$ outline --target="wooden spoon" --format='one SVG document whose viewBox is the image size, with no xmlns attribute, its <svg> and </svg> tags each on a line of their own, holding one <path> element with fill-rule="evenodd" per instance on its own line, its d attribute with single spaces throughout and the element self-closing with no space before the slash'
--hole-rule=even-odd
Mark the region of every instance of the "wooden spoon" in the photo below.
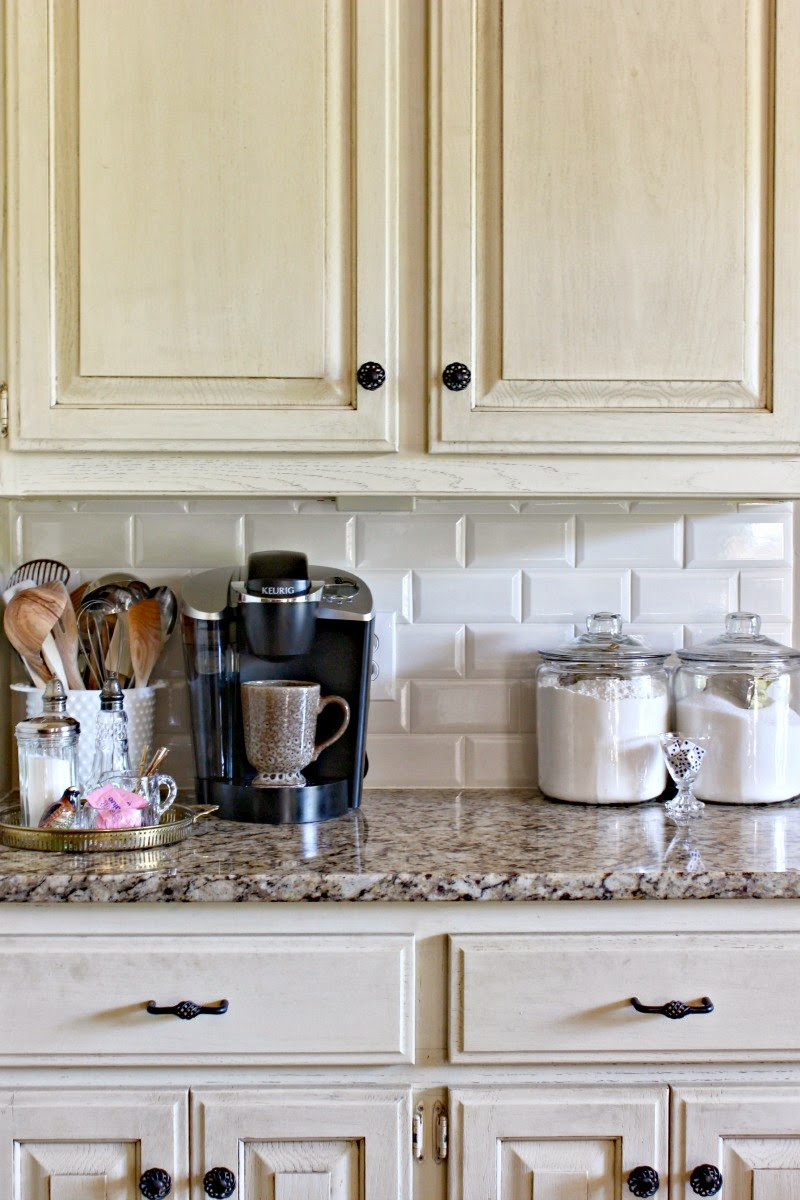
<svg viewBox="0 0 800 1200">
<path fill-rule="evenodd" d="M 161 628 L 161 610 L 158 601 L 152 597 L 135 603 L 126 613 L 130 652 L 136 688 L 147 686 L 148 680 L 163 647 Z"/>
<path fill-rule="evenodd" d="M 56 608 L 61 612 L 53 629 L 55 643 L 63 664 L 69 687 L 76 690 L 86 690 L 78 665 L 78 657 L 79 643 L 76 614 L 65 584 L 59 581 L 53 581 L 42 585 L 35 590 L 44 597 L 52 596 L 54 612 Z"/>
<path fill-rule="evenodd" d="M 35 595 L 40 590 L 34 587 L 15 593 L 9 600 L 4 613 L 4 629 L 9 640 L 27 665 L 32 664 L 37 674 L 46 679 L 52 674 L 59 678 L 65 688 L 69 686 L 61 659 L 51 635 L 60 615 L 53 610 L 53 600 Z M 42 658 L 47 666 L 43 672 L 40 665 Z"/>
</svg>

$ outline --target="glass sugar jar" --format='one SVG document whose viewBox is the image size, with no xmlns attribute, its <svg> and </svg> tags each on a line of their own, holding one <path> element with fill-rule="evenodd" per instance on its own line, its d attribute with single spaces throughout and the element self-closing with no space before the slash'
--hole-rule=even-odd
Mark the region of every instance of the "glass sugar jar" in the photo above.
<svg viewBox="0 0 800 1200">
<path fill-rule="evenodd" d="M 601 612 L 589 616 L 585 633 L 554 650 L 541 652 L 542 662 L 536 673 L 538 769 L 539 788 L 545 796 L 560 800 L 593 804 L 646 802 L 660 796 L 666 785 L 666 773 L 658 736 L 667 731 L 669 719 L 669 691 L 664 654 L 651 649 L 639 639 L 622 633 L 623 619 L 619 614 Z"/>
<path fill-rule="evenodd" d="M 761 617 L 748 611 L 727 614 L 724 633 L 694 647 L 678 651 L 679 663 L 672 678 L 676 727 L 689 737 L 706 736 L 711 740 L 694 790 L 699 799 L 734 804 L 769 804 L 800 796 L 800 651 L 783 645 L 761 633 Z"/>
<path fill-rule="evenodd" d="M 38 827 L 42 818 L 50 807 L 61 799 L 66 789 L 78 783 L 78 750 L 80 724 L 66 712 L 67 695 L 60 681 L 51 678 L 44 689 L 42 713 L 17 724 L 15 732 L 18 750 L 20 798 L 20 821 L 22 825 Z"/>
</svg>

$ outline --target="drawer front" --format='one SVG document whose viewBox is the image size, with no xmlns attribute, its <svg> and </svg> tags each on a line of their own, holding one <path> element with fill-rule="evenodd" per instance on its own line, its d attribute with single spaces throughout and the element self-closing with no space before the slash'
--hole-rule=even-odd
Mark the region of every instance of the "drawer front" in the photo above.
<svg viewBox="0 0 800 1200">
<path fill-rule="evenodd" d="M 582 1058 L 615 1061 L 741 1059 L 756 1055 L 772 1059 L 796 1057 L 800 1050 L 800 934 L 615 935 L 468 935 L 450 938 L 450 1054 L 452 1061 L 497 1062 L 571 1061 Z M 638 1013 L 630 1003 L 632 997 L 653 1006 L 673 1000 L 694 1004 L 707 995 L 715 1005 L 713 1013 L 670 1019 L 663 1015 Z"/>
<path fill-rule="evenodd" d="M 144 1062 L 382 1063 L 413 1062 L 414 980 L 413 937 L 394 935 L 205 936 L 157 936 L 0 938 L 0 1006 L 5 1034 L 0 1042 L 0 1062 L 15 1062 L 42 1055 L 49 1061 L 133 1060 Z M 166 1007 L 185 1000 L 212 1006 L 224 998 L 230 1003 L 225 1015 L 200 1015 L 192 1019 L 146 1013 L 147 1002 Z"/>
</svg>

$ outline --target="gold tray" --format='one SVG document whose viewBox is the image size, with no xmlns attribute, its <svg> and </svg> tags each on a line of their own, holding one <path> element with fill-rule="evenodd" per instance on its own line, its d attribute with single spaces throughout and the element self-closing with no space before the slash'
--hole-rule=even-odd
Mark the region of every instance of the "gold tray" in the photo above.
<svg viewBox="0 0 800 1200">
<path fill-rule="evenodd" d="M 118 830 L 41 829 L 19 825 L 20 810 L 8 809 L 0 813 L 0 843 L 16 849 L 69 853 L 78 853 L 141 850 L 163 847 L 182 841 L 198 820 L 217 811 L 217 806 L 195 806 L 176 803 L 164 814 L 159 825 Z"/>
</svg>

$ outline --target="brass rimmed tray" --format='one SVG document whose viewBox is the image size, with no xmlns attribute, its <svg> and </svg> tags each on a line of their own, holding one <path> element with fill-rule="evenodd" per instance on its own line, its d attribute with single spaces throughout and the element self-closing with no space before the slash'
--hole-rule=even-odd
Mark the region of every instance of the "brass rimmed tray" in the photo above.
<svg viewBox="0 0 800 1200">
<path fill-rule="evenodd" d="M 218 806 L 205 805 L 197 806 L 175 803 L 164 815 L 158 825 L 131 829 L 111 830 L 43 829 L 21 826 L 19 810 L 7 809 L 0 812 L 0 841 L 3 845 L 17 849 L 69 853 L 82 853 L 145 850 L 163 847 L 182 841 L 196 821 L 215 812 Z"/>
</svg>

